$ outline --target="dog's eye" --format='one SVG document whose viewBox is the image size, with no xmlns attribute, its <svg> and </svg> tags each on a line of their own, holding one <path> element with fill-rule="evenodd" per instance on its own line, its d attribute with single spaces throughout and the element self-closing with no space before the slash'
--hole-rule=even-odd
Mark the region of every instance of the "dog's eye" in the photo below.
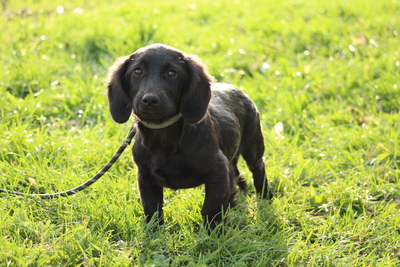
<svg viewBox="0 0 400 267">
<path fill-rule="evenodd" d="M 140 68 L 135 68 L 137 69 L 133 69 L 135 70 L 133 71 L 135 75 L 139 76 L 143 75 L 143 70 Z"/>
<path fill-rule="evenodd" d="M 170 77 L 176 77 L 177 76 L 177 72 L 174 70 L 169 70 L 167 74 L 169 78 Z"/>
</svg>

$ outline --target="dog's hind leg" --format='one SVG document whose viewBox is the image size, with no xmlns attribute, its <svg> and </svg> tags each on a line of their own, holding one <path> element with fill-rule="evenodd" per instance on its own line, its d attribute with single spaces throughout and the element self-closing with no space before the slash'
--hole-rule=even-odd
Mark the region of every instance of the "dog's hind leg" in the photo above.
<svg viewBox="0 0 400 267">
<path fill-rule="evenodd" d="M 246 191 L 247 187 L 246 179 L 241 175 L 239 170 L 237 166 L 239 155 L 240 157 L 240 153 L 238 153 L 234 158 L 231 163 L 231 169 L 232 181 L 234 181 L 234 185 L 238 185 L 241 190 Z"/>
<path fill-rule="evenodd" d="M 261 196 L 264 199 L 268 199 L 273 198 L 268 186 L 268 181 L 265 174 L 265 166 L 263 160 L 264 147 L 264 143 L 260 125 L 259 120 L 258 114 L 251 120 L 247 121 L 247 125 L 245 126 L 242 141 L 242 146 L 241 153 L 243 158 L 246 162 L 249 168 L 253 175 L 253 179 L 257 194 Z"/>
</svg>

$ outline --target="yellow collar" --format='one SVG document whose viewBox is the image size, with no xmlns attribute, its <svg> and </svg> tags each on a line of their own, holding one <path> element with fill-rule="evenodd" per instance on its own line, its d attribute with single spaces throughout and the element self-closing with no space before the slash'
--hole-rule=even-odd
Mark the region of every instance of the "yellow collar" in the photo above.
<svg viewBox="0 0 400 267">
<path fill-rule="evenodd" d="M 173 124 L 179 120 L 182 116 L 182 115 L 183 114 L 179 113 L 177 114 L 168 120 L 164 122 L 159 124 L 157 123 L 148 122 L 141 120 L 137 119 L 137 121 L 141 123 L 141 124 L 147 128 L 152 129 L 160 129 L 165 128 Z"/>
</svg>

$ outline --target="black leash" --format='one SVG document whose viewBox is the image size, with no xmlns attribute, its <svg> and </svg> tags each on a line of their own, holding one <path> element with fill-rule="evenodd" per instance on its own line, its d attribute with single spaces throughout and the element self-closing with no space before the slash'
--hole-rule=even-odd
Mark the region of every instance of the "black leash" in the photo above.
<svg viewBox="0 0 400 267">
<path fill-rule="evenodd" d="M 60 197 L 64 197 L 75 194 L 85 189 L 90 186 L 101 178 L 112 166 L 118 159 L 121 155 L 125 149 L 131 142 L 136 133 L 136 129 L 134 125 L 119 148 L 115 153 L 108 163 L 95 175 L 91 179 L 80 185 L 72 189 L 66 191 L 49 194 L 28 194 L 4 189 L 0 189 L 0 193 L 4 193 L 16 195 L 21 196 L 35 197 L 39 197 L 43 199 L 54 199 Z"/>
</svg>

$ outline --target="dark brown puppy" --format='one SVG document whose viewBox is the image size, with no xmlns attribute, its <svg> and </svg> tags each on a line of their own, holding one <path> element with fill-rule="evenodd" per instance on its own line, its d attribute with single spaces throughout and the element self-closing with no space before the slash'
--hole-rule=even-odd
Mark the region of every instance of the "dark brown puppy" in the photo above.
<svg viewBox="0 0 400 267">
<path fill-rule="evenodd" d="M 244 179 L 239 177 L 237 166 L 238 157 L 242 155 L 252 173 L 257 193 L 266 200 L 270 197 L 262 158 L 264 150 L 263 138 L 260 127 L 259 114 L 253 102 L 240 90 L 229 84 L 211 84 L 212 78 L 195 56 L 187 55 L 177 49 L 161 44 L 155 44 L 140 49 L 128 56 L 119 58 L 110 69 L 108 79 L 108 95 L 111 115 L 116 122 L 125 123 L 133 112 L 138 119 L 138 132 L 133 148 L 134 160 L 138 167 L 138 182 L 143 207 L 148 222 L 156 213 L 160 224 L 163 223 L 163 188 L 181 189 L 195 187 L 204 184 L 206 193 L 204 204 L 201 211 L 205 224 L 213 228 L 222 220 L 221 211 L 235 204 L 236 183 L 242 188 L 246 187 Z"/>
</svg>

